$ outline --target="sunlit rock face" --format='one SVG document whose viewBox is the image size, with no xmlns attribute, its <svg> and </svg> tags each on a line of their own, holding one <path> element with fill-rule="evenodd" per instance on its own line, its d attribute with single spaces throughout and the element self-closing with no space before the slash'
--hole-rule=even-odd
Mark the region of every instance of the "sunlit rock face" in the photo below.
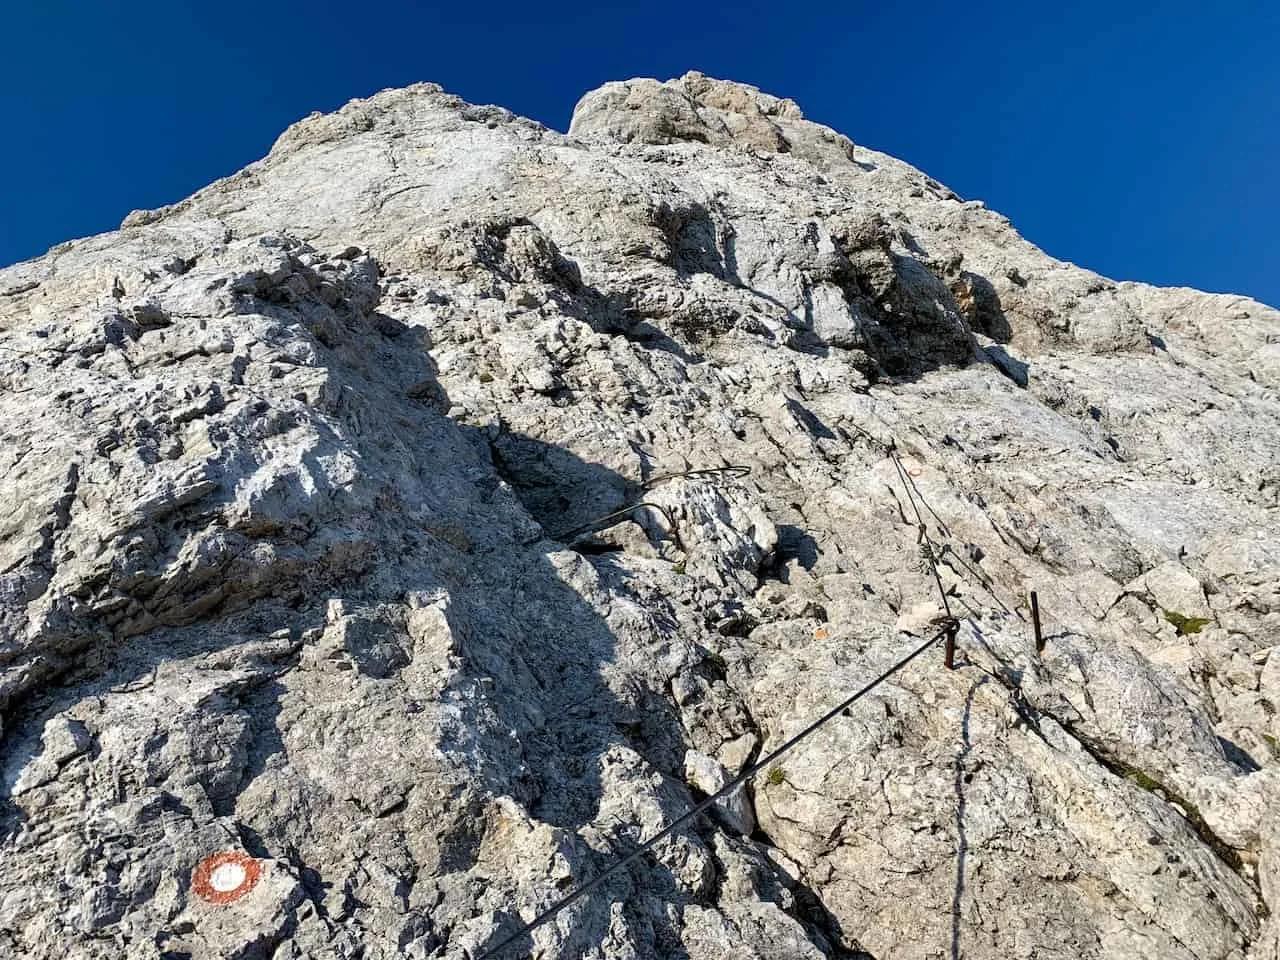
<svg viewBox="0 0 1280 960">
<path fill-rule="evenodd" d="M 609 84 L 582 98 L 567 135 L 425 85 L 385 92 L 290 127 L 265 159 L 169 208 L 131 213 L 118 232 L 65 244 L 0 276 L 0 956 L 31 958 L 475 958 L 624 856 L 956 618 L 956 670 L 933 649 L 776 761 L 748 785 L 501 954 L 569 958 L 1275 958 L 1280 870 L 1276 824 L 1280 617 L 1280 315 L 1250 300 L 1113 282 L 1043 255 L 999 216 L 906 165 L 805 120 L 797 105 L 747 86 L 694 75 Z M 1037 591 L 1045 650 L 1037 653 L 1026 595 Z"/>
</svg>

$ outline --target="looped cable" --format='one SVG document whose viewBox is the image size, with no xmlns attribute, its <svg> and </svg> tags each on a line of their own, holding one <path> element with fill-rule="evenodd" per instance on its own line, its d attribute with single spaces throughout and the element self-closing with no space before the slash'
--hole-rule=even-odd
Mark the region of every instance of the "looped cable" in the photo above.
<svg viewBox="0 0 1280 960">
<path fill-rule="evenodd" d="M 556 540 L 564 541 L 609 520 L 625 516 L 642 507 L 650 507 L 663 515 L 678 546 L 684 548 L 679 536 L 678 528 L 668 508 L 650 501 L 638 501 L 585 522 L 577 526 L 553 535 Z M 720 476 L 739 478 L 745 477 L 752 472 L 749 466 L 738 464 L 732 464 L 720 467 L 706 468 L 663 474 L 644 482 L 640 487 L 642 491 L 647 491 L 664 482 L 681 478 Z"/>
<path fill-rule="evenodd" d="M 588 521 L 578 526 L 554 535 L 555 540 L 565 541 L 606 521 L 627 515 L 640 508 L 645 507 L 651 508 L 662 514 L 678 544 L 679 540 L 678 530 L 669 510 L 665 507 L 659 504 L 647 501 L 639 501 Z"/>
<path fill-rule="evenodd" d="M 737 464 L 733 464 L 720 467 L 695 469 L 686 471 L 668 473 L 659 475 L 643 483 L 641 489 L 649 490 L 661 483 L 674 479 L 707 476 L 723 476 L 735 478 L 742 478 L 748 476 L 751 472 L 751 466 Z"/>
</svg>

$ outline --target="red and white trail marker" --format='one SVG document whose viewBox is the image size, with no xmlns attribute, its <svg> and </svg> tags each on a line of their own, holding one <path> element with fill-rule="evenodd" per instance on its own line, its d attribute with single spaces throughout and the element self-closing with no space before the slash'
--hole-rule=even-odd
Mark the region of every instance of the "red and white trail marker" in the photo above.
<svg viewBox="0 0 1280 960">
<path fill-rule="evenodd" d="M 261 875 L 261 866 L 257 860 L 239 851 L 223 851 L 207 857 L 198 864 L 192 877 L 192 888 L 206 902 L 216 905 L 226 905 L 238 900 L 253 889 Z"/>
</svg>

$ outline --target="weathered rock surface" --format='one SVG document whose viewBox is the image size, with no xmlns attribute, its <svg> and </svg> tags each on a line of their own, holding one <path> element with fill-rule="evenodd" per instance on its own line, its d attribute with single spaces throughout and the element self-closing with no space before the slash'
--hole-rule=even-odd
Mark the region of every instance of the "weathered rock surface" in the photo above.
<svg viewBox="0 0 1280 960">
<path fill-rule="evenodd" d="M 265 159 L 169 208 L 132 213 L 117 233 L 68 243 L 0 273 L 0 955 L 29 958 L 476 957 L 886 668 L 935 629 L 942 607 L 928 555 L 961 628 L 956 671 L 933 650 L 797 747 L 738 795 L 524 939 L 507 956 L 743 958 L 1277 958 L 1280 698 L 1280 314 L 1246 299 L 1114 282 L 1043 255 L 999 216 L 903 164 L 805 120 L 794 103 L 693 73 L 676 81 L 611 83 L 582 99 L 568 136 L 424 85 L 388 92 L 291 126 Z M 256 857 L 262 879 L 234 903 L 208 904 L 191 887 L 196 864 L 223 849 Z M 1038 591 L 1048 647 L 1037 657 L 1024 598 Z"/>
</svg>

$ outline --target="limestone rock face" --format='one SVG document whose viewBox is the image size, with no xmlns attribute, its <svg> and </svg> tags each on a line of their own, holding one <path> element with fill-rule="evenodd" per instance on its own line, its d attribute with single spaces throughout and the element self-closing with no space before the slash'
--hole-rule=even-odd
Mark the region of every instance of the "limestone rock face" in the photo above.
<svg viewBox="0 0 1280 960">
<path fill-rule="evenodd" d="M 386 92 L 290 127 L 265 159 L 169 208 L 131 213 L 118 232 L 66 244 L 0 273 L 0 956 L 31 958 L 480 958 L 543 909 L 604 871 L 956 617 L 956 670 L 931 650 L 640 859 L 500 954 L 505 957 L 1275 959 L 1280 793 L 1280 313 L 1246 299 L 1117 283 L 1043 255 L 997 215 L 906 165 L 805 120 L 796 105 L 749 87 L 692 75 L 609 84 L 582 99 L 567 135 L 424 85 Z M 1035 651 L 1027 592 L 1037 591 L 1047 648 Z M 208 873 L 220 853 L 254 871 Z"/>
</svg>

